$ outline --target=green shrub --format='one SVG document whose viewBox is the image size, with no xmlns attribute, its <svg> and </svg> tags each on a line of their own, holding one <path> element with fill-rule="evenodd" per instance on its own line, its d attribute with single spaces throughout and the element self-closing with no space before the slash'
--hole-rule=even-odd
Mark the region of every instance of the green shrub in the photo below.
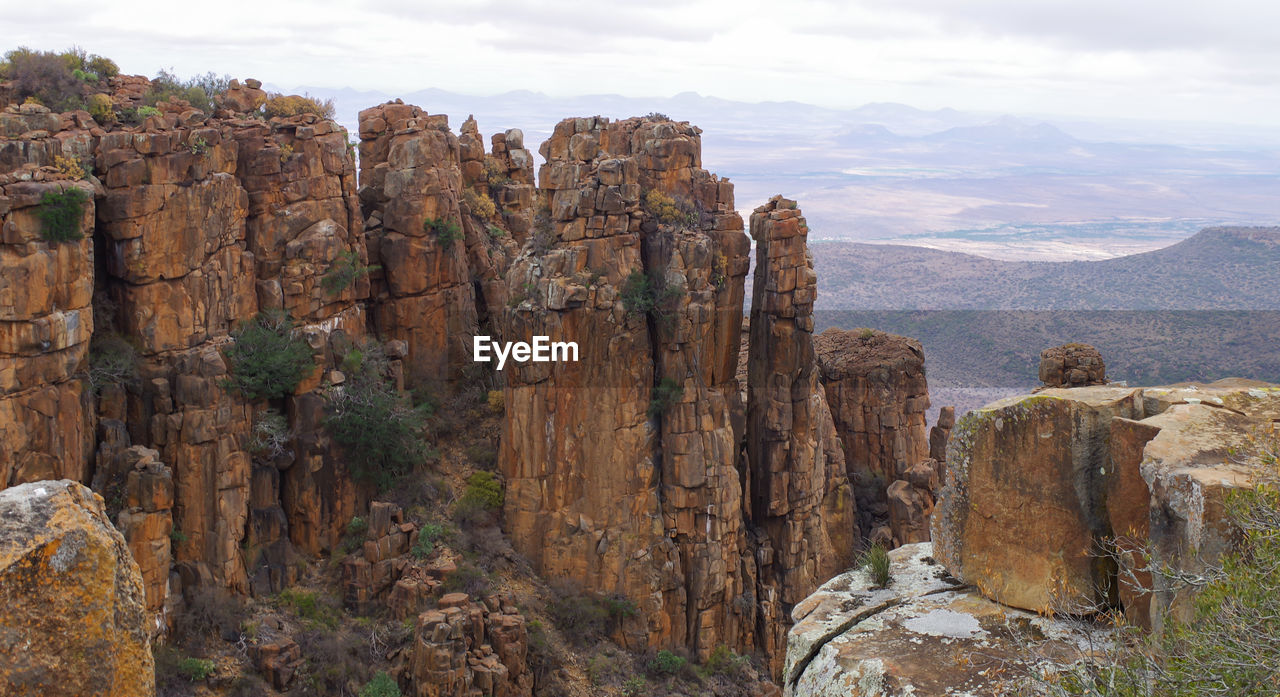
<svg viewBox="0 0 1280 697">
<path fill-rule="evenodd" d="M 188 657 L 179 662 L 177 668 L 178 673 L 190 681 L 195 682 L 205 680 L 214 674 L 216 667 L 213 661 L 208 659 L 201 659 Z"/>
<path fill-rule="evenodd" d="M 688 663 L 686 659 L 667 650 L 661 650 L 649 664 L 650 670 L 661 675 L 676 675 L 685 669 Z"/>
<path fill-rule="evenodd" d="M 74 73 L 78 70 L 87 75 L 83 65 L 84 53 L 75 49 L 61 54 L 45 51 L 35 51 L 22 47 L 6 52 L 4 62 L 0 66 L 0 79 L 12 80 L 18 102 L 33 99 L 54 111 L 68 111 L 83 108 L 88 85 Z"/>
<path fill-rule="evenodd" d="M 156 107 L 144 105 L 137 107 L 128 107 L 120 109 L 117 113 L 118 119 L 126 124 L 133 125 L 140 124 L 148 118 L 152 116 L 158 116 L 161 112 Z"/>
<path fill-rule="evenodd" d="M 366 519 L 360 516 L 354 516 L 345 527 L 343 539 L 338 550 L 343 554 L 348 554 L 354 551 L 358 551 L 365 541 L 368 528 L 368 523 Z"/>
<path fill-rule="evenodd" d="M 339 616 L 337 609 L 319 598 L 314 592 L 286 588 L 280 592 L 278 599 L 280 606 L 289 608 L 296 616 L 307 621 L 314 627 L 322 627 L 332 630 L 338 626 Z"/>
<path fill-rule="evenodd" d="M 648 416 L 653 419 L 665 413 L 672 405 L 676 403 L 683 394 L 683 386 L 671 378 L 664 378 L 651 390 L 651 398 L 648 408 Z"/>
<path fill-rule="evenodd" d="M 397 683 L 385 672 L 379 672 L 359 691 L 359 697 L 401 697 L 401 692 Z"/>
<path fill-rule="evenodd" d="M 441 539 L 445 532 L 443 526 L 433 523 L 428 523 L 419 530 L 418 536 L 411 551 L 414 557 L 421 560 L 427 558 L 434 553 L 437 541 Z"/>
<path fill-rule="evenodd" d="M 81 227 L 85 206 L 90 200 L 89 194 L 79 187 L 68 187 L 58 191 L 46 191 L 41 198 L 38 213 L 41 223 L 41 236 L 45 241 L 53 243 L 76 241 L 84 238 L 84 233 Z"/>
<path fill-rule="evenodd" d="M 863 340 L 869 340 L 875 337 L 876 333 L 875 329 L 867 328 L 862 328 L 859 332 L 859 337 Z"/>
<path fill-rule="evenodd" d="M 463 233 L 459 224 L 455 221 L 439 218 L 426 218 L 424 222 L 424 231 L 435 236 L 436 240 L 442 249 L 448 250 L 454 242 L 462 239 Z"/>
<path fill-rule="evenodd" d="M 888 585 L 891 579 L 890 562 L 888 551 L 877 542 L 864 552 L 859 561 L 859 568 L 865 568 L 869 573 L 874 584 L 882 588 Z"/>
<path fill-rule="evenodd" d="M 105 385 L 131 382 L 137 378 L 139 362 L 138 352 L 134 345 L 117 333 L 107 331 L 100 333 L 95 333 L 90 342 L 89 365 L 86 376 L 91 389 L 97 394 Z"/>
<path fill-rule="evenodd" d="M 321 279 L 320 284 L 327 295 L 336 296 L 349 287 L 357 280 L 367 275 L 379 267 L 363 264 L 360 259 L 358 250 L 352 250 L 342 251 Z"/>
<path fill-rule="evenodd" d="M 670 306 L 672 301 L 682 296 L 683 292 L 680 286 L 673 284 L 667 284 L 665 280 L 656 274 L 649 275 L 639 270 L 634 270 L 627 277 L 620 292 L 620 298 L 626 311 L 629 316 L 642 315 L 651 315 L 662 321 L 670 321 Z"/>
<path fill-rule="evenodd" d="M 251 399 L 275 399 L 289 394 L 316 368 L 311 349 L 303 338 L 295 334 L 293 321 L 283 310 L 264 310 L 231 334 L 234 341 L 227 350 L 231 374 L 228 384 Z"/>
<path fill-rule="evenodd" d="M 733 678 L 740 676 L 749 662 L 749 658 L 735 653 L 724 644 L 715 646 L 704 665 L 707 672 L 716 675 L 722 675 Z"/>
<path fill-rule="evenodd" d="M 371 342 L 347 352 L 342 364 L 347 381 L 327 391 L 328 405 L 325 427 L 330 436 L 343 447 L 346 462 L 357 480 L 374 485 L 383 491 L 391 486 L 395 480 L 427 457 L 429 452 L 424 439 L 426 407 L 411 407 L 406 397 L 397 391 L 389 363 L 376 344 Z"/>
<path fill-rule="evenodd" d="M 105 124 L 115 121 L 117 117 L 114 110 L 114 105 L 111 99 L 108 95 L 99 93 L 91 94 L 87 99 L 87 109 L 94 120 L 101 124 Z"/>
<path fill-rule="evenodd" d="M 331 99 L 324 100 L 308 95 L 291 95 L 273 94 L 268 96 L 262 107 L 262 112 L 267 118 L 280 117 L 286 117 L 310 113 L 323 118 L 332 119 L 336 111 L 334 104 Z"/>
<path fill-rule="evenodd" d="M 485 471 L 479 471 L 472 474 L 467 480 L 467 485 L 462 497 L 461 501 L 473 501 L 490 510 L 500 509 L 504 501 L 504 492 L 501 484 L 491 472 Z"/>
</svg>

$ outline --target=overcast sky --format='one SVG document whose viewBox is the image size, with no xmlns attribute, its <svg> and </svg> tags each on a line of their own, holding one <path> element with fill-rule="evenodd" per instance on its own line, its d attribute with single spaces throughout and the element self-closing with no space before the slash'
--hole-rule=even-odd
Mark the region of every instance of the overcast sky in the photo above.
<svg viewBox="0 0 1280 697">
<path fill-rule="evenodd" d="M 0 0 L 7 45 L 59 50 L 73 44 L 115 59 L 126 72 L 148 74 L 167 67 L 184 76 L 211 71 L 288 86 L 309 85 L 409 92 L 430 86 L 474 95 L 526 89 L 562 96 L 601 93 L 664 97 L 686 91 L 744 101 L 795 100 L 840 108 L 880 101 L 996 112 L 1219 121 L 1275 125 L 1280 119 L 1280 5 L 1273 0 L 1074 0 L 1065 3 L 1034 0 L 789 0 L 785 2 L 694 0 L 548 2 L 539 0 L 300 2 L 225 0 L 210 3 L 35 0 Z"/>
</svg>

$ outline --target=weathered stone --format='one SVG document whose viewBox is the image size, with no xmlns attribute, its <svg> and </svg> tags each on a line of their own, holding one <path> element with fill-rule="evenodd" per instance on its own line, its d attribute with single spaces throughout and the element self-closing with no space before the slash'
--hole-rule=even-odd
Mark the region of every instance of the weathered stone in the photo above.
<svg viewBox="0 0 1280 697">
<path fill-rule="evenodd" d="M 1048 387 L 1075 387 L 1106 384 L 1105 365 L 1097 349 L 1087 344 L 1077 342 L 1042 350 L 1039 371 L 1039 379 Z"/>
<path fill-rule="evenodd" d="M 1010 694 L 1032 694 L 1019 683 L 1049 661 L 1071 662 L 1085 657 L 1081 646 L 1103 645 L 1106 640 L 1095 628 L 1004 607 L 985 598 L 945 574 L 932 557 L 930 543 L 904 545 L 890 553 L 891 584 L 878 589 L 864 569 L 847 572 L 830 580 L 793 610 L 794 626 L 789 633 L 782 693 L 788 697 L 886 697 L 902 695 L 961 695 L 996 694 L 995 685 L 1003 684 Z"/>
<path fill-rule="evenodd" d="M 1031 397 L 1012 397 L 967 413 L 952 432 L 947 457 L 946 482 L 933 516 L 933 538 L 938 559 L 953 574 L 998 601 L 1022 609 L 1056 611 L 1097 607 L 1107 603 L 1109 563 L 1097 555 L 1096 541 L 1108 534 L 1105 467 L 1113 417 L 1142 418 L 1142 390 L 1129 388 L 1091 387 L 1066 390 L 1049 389 Z"/>
<path fill-rule="evenodd" d="M 930 404 L 925 373 L 923 349 L 916 340 L 872 330 L 844 330 L 829 328 L 813 340 L 821 369 L 821 379 L 845 456 L 848 475 L 856 493 L 860 526 L 864 535 L 886 522 L 887 488 L 909 467 L 931 456 L 926 431 L 926 411 Z"/>
<path fill-rule="evenodd" d="M 17 697 L 147 696 L 154 694 L 154 675 L 142 578 L 123 538 L 106 517 L 102 499 L 86 487 L 69 480 L 32 482 L 0 491 L 0 693 Z"/>
</svg>

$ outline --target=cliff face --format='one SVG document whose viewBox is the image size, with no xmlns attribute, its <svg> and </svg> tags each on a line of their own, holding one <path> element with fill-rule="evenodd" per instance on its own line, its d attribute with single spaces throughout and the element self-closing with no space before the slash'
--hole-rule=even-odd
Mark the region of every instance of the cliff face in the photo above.
<svg viewBox="0 0 1280 697">
<path fill-rule="evenodd" d="M 467 122 L 460 137 L 450 132 L 446 115 L 429 115 L 417 106 L 389 103 L 360 112 L 361 201 L 368 224 L 366 238 L 371 257 L 379 266 L 372 299 L 372 325 L 381 338 L 407 342 L 406 379 L 411 386 L 446 386 L 473 377 L 472 338 L 493 326 L 490 317 L 503 309 L 508 296 L 503 274 L 530 225 L 533 200 L 532 156 L 523 147 L 523 137 L 515 130 L 494 137 L 494 154 L 487 156 L 474 119 Z"/>
<path fill-rule="evenodd" d="M 877 529 L 887 526 L 895 544 L 927 540 L 927 517 L 922 522 L 923 540 L 907 533 L 891 513 L 909 499 L 924 516 L 924 497 L 911 493 L 890 498 L 888 491 L 897 481 L 906 481 L 908 470 L 930 457 L 930 442 L 926 427 L 926 410 L 930 407 L 922 346 L 912 339 L 870 330 L 843 330 L 830 328 L 817 337 L 815 343 L 821 371 L 821 379 L 845 456 L 849 477 L 856 494 L 862 534 L 879 539 L 886 533 Z M 938 435 L 944 445 L 946 436 Z"/>
<path fill-rule="evenodd" d="M 635 602 L 641 613 L 622 630 L 630 647 L 688 645 L 705 655 L 717 645 L 751 646 L 754 620 L 750 599 L 755 583 L 742 532 L 742 500 L 732 408 L 747 242 L 733 207 L 732 186 L 701 170 L 698 133 L 686 124 L 644 120 L 567 119 L 542 149 L 547 161 L 539 178 L 550 210 L 531 244 L 506 276 L 512 297 L 504 316 L 505 336 L 516 341 L 538 335 L 579 343 L 578 363 L 529 364 L 508 370 L 505 426 L 499 465 L 507 479 L 506 525 L 516 546 L 547 577 L 571 579 L 603 592 L 621 594 Z"/>
<path fill-rule="evenodd" d="M 779 672 L 790 608 L 851 559 L 861 542 L 854 494 L 815 355 L 811 313 L 816 289 L 803 218 L 793 203 L 777 197 L 751 217 L 758 254 L 752 333 L 740 359 L 749 241 L 729 183 L 701 168 L 699 129 L 663 119 L 567 119 L 541 148 L 546 161 L 536 189 L 532 158 L 516 129 L 493 136 L 489 153 L 474 119 L 452 134 L 446 117 L 394 101 L 360 113 L 360 186 L 350 136 L 333 122 L 310 114 L 266 119 L 255 111 L 265 95 L 252 80 L 221 95 L 213 117 L 173 100 L 135 127 L 100 127 L 84 115 L 55 115 L 34 107 L 4 111 L 0 192 L 0 306 L 0 487 L 61 477 L 94 483 L 139 565 L 147 632 L 162 633 L 188 590 L 205 587 L 266 596 L 297 582 L 301 555 L 337 554 L 345 523 L 358 515 L 387 520 L 342 567 L 345 601 L 359 611 L 385 602 L 398 617 L 420 615 L 402 676 L 422 695 L 447 685 L 505 685 L 498 692 L 528 693 L 524 620 L 504 597 L 455 598 L 422 615 L 456 565 L 440 560 L 422 568 L 407 557 L 418 530 L 368 502 L 373 490 L 356 482 L 324 428 L 327 391 L 343 383 L 342 354 L 368 337 L 381 339 L 403 386 L 455 393 L 478 384 L 489 368 L 472 361 L 472 337 L 578 342 L 577 362 L 507 364 L 498 464 L 505 481 L 504 528 L 540 575 L 631 602 L 613 637 L 631 649 L 686 648 L 703 660 L 718 646 L 763 652 Z M 286 314 L 311 350 L 315 368 L 283 398 L 252 400 L 232 387 L 228 352 L 242 323 L 265 311 Z M 52 242 L 41 238 L 46 193 L 83 190 L 76 241 Z M 297 646 L 283 641 L 255 648 L 255 662 L 282 686 L 297 666 Z M 271 410 L 285 414 L 288 432 L 274 454 L 254 447 L 256 433 Z M 88 355 L 93 350 L 129 359 L 106 373 Z M 56 159 L 71 154 L 94 168 L 82 178 Z"/>
</svg>

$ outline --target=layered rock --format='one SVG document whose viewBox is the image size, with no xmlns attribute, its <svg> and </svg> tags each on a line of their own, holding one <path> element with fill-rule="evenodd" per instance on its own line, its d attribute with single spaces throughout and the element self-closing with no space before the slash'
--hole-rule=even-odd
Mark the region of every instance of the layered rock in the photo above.
<svg viewBox="0 0 1280 697">
<path fill-rule="evenodd" d="M 931 517 L 935 502 L 935 494 L 939 487 L 938 466 L 935 460 L 926 460 L 911 467 L 903 473 L 903 478 L 892 483 L 887 490 L 889 520 L 893 546 L 929 541 Z"/>
<path fill-rule="evenodd" d="M 408 671 L 414 697 L 450 697 L 454 695 L 473 694 L 489 697 L 521 697 L 533 694 L 533 676 L 527 664 L 528 636 L 525 621 L 509 598 L 494 595 L 475 602 L 465 593 L 452 593 L 441 597 L 437 608 L 419 614 L 409 660 Z"/>
<path fill-rule="evenodd" d="M 1008 608 L 986 599 L 944 572 L 933 558 L 930 543 L 904 545 L 890 553 L 891 584 L 883 588 L 876 586 L 866 570 L 849 571 L 830 580 L 793 610 L 794 625 L 789 634 L 783 688 L 786 697 L 881 697 L 911 695 L 1032 694 L 1031 676 L 1051 662 L 1068 663 L 1085 657 L 1085 647 L 1102 645 L 1103 639 L 1090 635 L 1087 626 Z"/>
<path fill-rule="evenodd" d="M 948 453 L 947 481 L 932 522 L 936 557 L 955 575 L 1000 602 L 1027 609 L 1080 612 L 1120 604 L 1135 623 L 1160 627 L 1167 617 L 1191 618 L 1190 588 L 1169 581 L 1181 574 L 1198 575 L 1230 549 L 1235 532 L 1224 507 L 1227 493 L 1259 481 L 1261 466 L 1246 459 L 1249 445 L 1280 416 L 1280 390 L 1264 383 L 1225 382 L 1170 388 L 1093 387 L 1045 390 L 1034 396 L 1008 398 L 968 414 L 957 424 Z M 1149 552 L 1155 565 L 1173 571 L 1170 577 L 1152 578 L 1145 556 Z"/>
<path fill-rule="evenodd" d="M 172 557 L 171 541 L 173 528 L 172 513 L 174 502 L 174 489 L 171 469 L 158 459 L 157 451 L 134 445 L 120 453 L 111 465 L 113 470 L 125 472 L 125 498 L 124 507 L 117 516 L 117 526 L 123 534 L 131 552 L 140 569 L 146 594 L 146 609 L 155 620 L 151 630 L 157 634 L 166 626 L 165 605 L 169 595 L 169 580 Z"/>
<path fill-rule="evenodd" d="M 929 401 L 922 346 L 916 340 L 871 330 L 844 330 L 829 328 L 815 339 L 823 386 L 844 451 L 848 470 L 856 491 L 862 532 L 866 535 L 888 522 L 888 486 L 904 477 L 907 469 L 930 457 L 926 418 Z"/>
<path fill-rule="evenodd" d="M 150 646 L 143 580 L 124 540 L 106 516 L 103 500 L 88 488 L 69 480 L 31 482 L 0 491 L 0 693 L 16 697 L 97 695 L 115 697 L 144 697 L 154 694 L 154 669 Z"/>
<path fill-rule="evenodd" d="M 621 594 L 637 603 L 638 615 L 624 624 L 620 641 L 633 648 L 687 645 L 704 655 L 718 645 L 751 646 L 755 622 L 754 564 L 742 528 L 742 491 L 736 461 L 740 433 L 735 430 L 736 364 L 747 250 L 741 220 L 734 211 L 731 185 L 701 170 L 698 132 L 688 124 L 637 118 L 616 122 L 595 118 L 563 120 L 541 150 L 548 161 L 539 177 L 550 212 L 506 277 L 513 296 L 503 320 L 507 340 L 527 340 L 536 335 L 578 343 L 578 362 L 532 363 L 507 368 L 506 413 L 499 464 L 507 485 L 505 525 L 516 547 L 548 578 L 573 580 L 594 591 Z"/>
<path fill-rule="evenodd" d="M 813 336 L 813 304 L 816 297 L 816 278 L 806 244 L 808 227 L 795 202 L 776 196 L 751 214 L 751 236 L 756 242 L 756 264 L 750 328 L 747 421 L 747 448 L 751 522 L 766 534 L 769 554 L 761 563 L 761 586 L 776 594 L 778 617 L 762 617 L 762 625 L 774 635 L 761 637 L 764 650 L 772 656 L 782 655 L 786 611 L 839 569 L 847 566 L 858 539 L 853 493 L 847 475 L 845 458 L 821 384 Z"/>
<path fill-rule="evenodd" d="M 1076 387 L 1107 384 L 1105 365 L 1098 350 L 1091 345 L 1079 343 L 1072 343 L 1043 350 L 1039 368 L 1039 378 L 1046 387 Z"/>
<path fill-rule="evenodd" d="M 64 180 L 33 181 L 62 175 L 34 167 L 51 153 L 74 153 L 66 143 L 51 136 L 31 140 L 0 140 L 0 146 L 6 153 L 13 146 L 46 144 L 49 148 L 26 147 L 19 154 L 30 158 L 29 167 L 21 172 L 0 173 L 0 306 L 0 487 L 46 479 L 68 478 L 84 481 L 88 475 L 93 447 L 92 410 L 82 372 L 86 366 L 94 322 L 92 307 L 94 249 L 91 235 L 94 215 L 93 188 L 89 183 Z M 68 190 L 76 191 L 86 200 L 75 223 L 83 239 L 56 242 L 43 239 L 41 215 L 50 204 L 41 202 Z M 55 131 L 62 123 L 54 114 L 33 114 L 52 118 Z M 6 113 L 6 126 L 19 115 Z M 73 132 L 71 143 L 79 143 L 80 132 Z"/>
<path fill-rule="evenodd" d="M 469 267 L 459 200 L 463 189 L 458 138 L 449 131 L 447 115 L 429 115 L 417 106 L 389 103 L 360 112 L 360 199 L 367 222 L 367 241 L 371 255 L 381 268 L 371 321 L 381 337 L 407 342 L 406 377 L 410 385 L 435 386 L 460 378 L 462 367 L 469 361 L 472 339 L 479 331 L 476 296 Z"/>
</svg>

